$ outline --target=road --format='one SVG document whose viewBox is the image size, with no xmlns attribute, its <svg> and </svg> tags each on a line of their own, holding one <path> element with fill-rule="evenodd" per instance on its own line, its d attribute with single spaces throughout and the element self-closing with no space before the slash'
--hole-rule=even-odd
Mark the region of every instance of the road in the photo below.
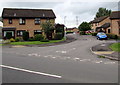
<svg viewBox="0 0 120 85">
<path fill-rule="evenodd" d="M 73 36 L 78 39 L 77 40 L 73 42 L 65 44 L 58 45 L 45 47 L 28 47 L 14 48 L 10 48 L 4 47 L 2 51 L 2 63 L 1 67 L 3 67 L 2 70 L 2 78 L 3 78 L 2 82 L 5 83 L 117 83 L 118 81 L 118 62 L 116 61 L 111 60 L 102 58 L 98 58 L 97 55 L 93 54 L 90 49 L 93 46 L 101 43 L 105 43 L 107 41 L 100 41 L 95 38 L 91 36 L 82 36 L 74 35 L 70 35 L 68 36 Z"/>
</svg>

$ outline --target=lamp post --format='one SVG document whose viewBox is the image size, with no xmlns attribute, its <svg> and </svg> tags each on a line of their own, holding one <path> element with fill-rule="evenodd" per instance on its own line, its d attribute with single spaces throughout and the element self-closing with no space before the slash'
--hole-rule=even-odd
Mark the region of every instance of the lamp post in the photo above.
<svg viewBox="0 0 120 85">
<path fill-rule="evenodd" d="M 64 16 L 64 37 L 66 41 L 66 25 L 65 27 L 66 21 L 66 16 Z"/>
</svg>

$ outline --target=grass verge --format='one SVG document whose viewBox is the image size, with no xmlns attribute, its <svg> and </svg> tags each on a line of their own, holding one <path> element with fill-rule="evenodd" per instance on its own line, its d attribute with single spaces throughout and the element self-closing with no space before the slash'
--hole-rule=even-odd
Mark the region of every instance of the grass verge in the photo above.
<svg viewBox="0 0 120 85">
<path fill-rule="evenodd" d="M 98 56 L 98 58 L 105 58 L 105 56 Z"/>
<path fill-rule="evenodd" d="M 120 43 L 115 43 L 109 46 L 109 47 L 114 51 L 120 52 Z"/>
<path fill-rule="evenodd" d="M 65 40 L 65 38 L 61 39 L 63 40 L 51 40 L 48 42 L 44 42 L 36 41 L 32 41 L 20 42 L 12 42 L 9 44 L 14 45 L 35 45 L 36 43 L 36 45 L 40 44 L 44 44 L 53 43 L 60 42 Z"/>
</svg>

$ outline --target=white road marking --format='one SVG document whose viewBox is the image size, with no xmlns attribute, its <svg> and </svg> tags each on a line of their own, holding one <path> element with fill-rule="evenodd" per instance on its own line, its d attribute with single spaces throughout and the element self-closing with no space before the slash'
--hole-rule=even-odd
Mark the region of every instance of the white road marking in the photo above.
<svg viewBox="0 0 120 85">
<path fill-rule="evenodd" d="M 68 59 L 70 59 L 70 57 L 65 57 Z"/>
<path fill-rule="evenodd" d="M 46 73 L 34 71 L 25 69 L 18 68 L 9 66 L 4 65 L 0 65 L 2 67 L 11 69 L 16 70 L 17 70 L 30 73 L 42 75 L 47 76 L 58 78 L 62 78 L 62 76 L 55 75 Z"/>
<path fill-rule="evenodd" d="M 67 51 L 57 51 L 55 52 L 63 53 L 67 53 Z"/>
<path fill-rule="evenodd" d="M 55 59 L 57 57 L 51 57 Z"/>
<path fill-rule="evenodd" d="M 77 60 L 81 58 L 73 58 Z"/>
<path fill-rule="evenodd" d="M 115 62 L 106 62 L 103 64 L 115 64 Z"/>
<path fill-rule="evenodd" d="M 67 53 L 67 51 L 63 51 L 60 53 Z"/>
<path fill-rule="evenodd" d="M 83 60 L 79 60 L 82 61 L 92 61 L 89 59 L 81 59 Z"/>
<path fill-rule="evenodd" d="M 98 63 L 102 63 L 104 61 L 94 61 L 92 62 Z"/>
</svg>

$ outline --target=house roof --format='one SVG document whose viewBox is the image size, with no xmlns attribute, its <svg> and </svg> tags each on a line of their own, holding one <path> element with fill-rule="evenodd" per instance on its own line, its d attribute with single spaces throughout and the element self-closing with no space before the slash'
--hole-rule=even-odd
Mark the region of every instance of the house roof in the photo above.
<svg viewBox="0 0 120 85">
<path fill-rule="evenodd" d="M 104 16 L 97 18 L 90 22 L 91 23 L 98 23 L 102 21 L 108 17 L 109 16 Z"/>
<path fill-rule="evenodd" d="M 2 17 L 5 18 L 12 18 L 10 17 L 15 18 L 21 18 L 19 17 L 24 18 L 56 18 L 56 17 L 52 9 L 24 9 L 10 8 L 4 8 L 3 10 Z"/>
<path fill-rule="evenodd" d="M 110 23 L 106 23 L 101 26 L 102 28 L 106 28 L 110 27 Z"/>
<path fill-rule="evenodd" d="M 120 19 L 120 11 L 113 11 L 110 16 L 110 19 Z"/>
</svg>

